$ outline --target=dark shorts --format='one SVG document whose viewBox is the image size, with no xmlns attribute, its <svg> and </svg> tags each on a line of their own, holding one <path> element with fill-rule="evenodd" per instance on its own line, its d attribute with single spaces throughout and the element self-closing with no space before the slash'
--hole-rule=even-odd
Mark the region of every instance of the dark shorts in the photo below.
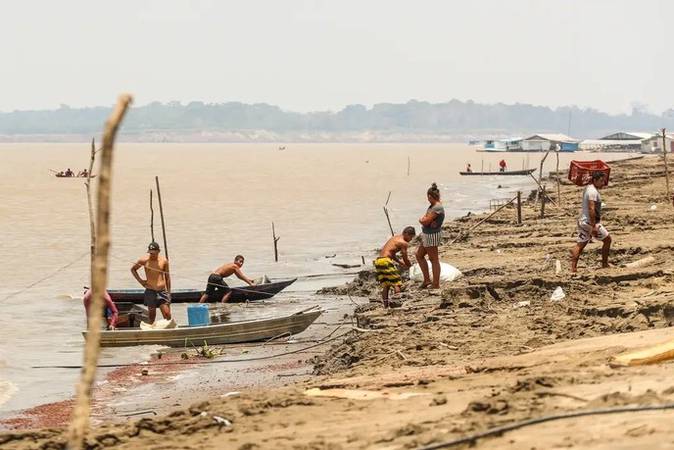
<svg viewBox="0 0 674 450">
<path fill-rule="evenodd" d="M 230 289 L 224 280 L 223 277 L 217 274 L 211 274 L 208 279 L 206 288 L 205 293 L 207 296 L 209 302 L 220 302 L 227 293 L 230 292 Z"/>
<path fill-rule="evenodd" d="M 158 291 L 146 288 L 144 294 L 144 305 L 148 307 L 153 307 L 155 308 L 160 306 L 163 304 L 170 304 L 169 297 L 167 291 Z"/>
</svg>

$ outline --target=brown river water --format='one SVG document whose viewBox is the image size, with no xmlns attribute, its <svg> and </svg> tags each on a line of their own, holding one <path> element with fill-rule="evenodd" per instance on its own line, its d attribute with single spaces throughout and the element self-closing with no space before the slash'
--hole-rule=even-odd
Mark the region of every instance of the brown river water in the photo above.
<svg viewBox="0 0 674 450">
<path fill-rule="evenodd" d="M 529 177 L 460 177 L 458 173 L 469 162 L 475 170 L 495 168 L 503 156 L 511 168 L 538 167 L 542 154 L 486 154 L 462 144 L 288 144 L 282 152 L 275 144 L 119 144 L 115 150 L 113 175 L 112 242 L 108 285 L 119 288 L 138 287 L 128 269 L 145 250 L 150 240 L 149 192 L 154 186 L 154 175 L 160 176 L 174 288 L 203 288 L 211 270 L 240 253 L 247 257 L 243 270 L 252 278 L 265 274 L 272 278 L 301 277 L 292 287 L 274 299 L 280 303 L 289 296 L 307 305 L 316 304 L 315 289 L 343 282 L 349 275 L 332 263 L 360 264 L 362 256 L 369 265 L 375 250 L 390 236 L 382 208 L 391 190 L 389 208 L 394 228 L 415 225 L 427 206 L 425 192 L 432 181 L 439 183 L 448 218 L 489 208 L 489 199 L 510 197 L 517 189 L 532 189 L 534 184 Z M 78 171 L 88 166 L 88 144 L 0 144 L 0 416 L 7 416 L 27 407 L 71 397 L 78 370 L 32 369 L 36 365 L 80 364 L 83 340 L 80 332 L 86 324 L 81 303 L 82 286 L 88 284 L 89 221 L 83 179 L 56 179 L 50 169 Z M 102 363 L 126 363 L 145 358 L 146 349 L 103 349 Z M 562 169 L 572 160 L 621 159 L 625 154 L 578 153 L 560 155 Z M 274 263 L 271 230 L 272 220 L 279 236 L 280 262 Z M 177 320 L 185 323 L 185 305 L 173 305 Z M 158 210 L 155 205 L 155 235 L 161 244 Z M 545 171 L 554 169 L 554 154 L 546 160 Z M 275 312 L 272 301 L 264 314 Z"/>
</svg>

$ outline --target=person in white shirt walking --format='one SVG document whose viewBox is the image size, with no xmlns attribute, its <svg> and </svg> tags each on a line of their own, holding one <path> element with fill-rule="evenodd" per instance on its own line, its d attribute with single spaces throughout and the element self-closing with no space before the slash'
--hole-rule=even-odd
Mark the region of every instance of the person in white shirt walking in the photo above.
<svg viewBox="0 0 674 450">
<path fill-rule="evenodd" d="M 599 191 L 606 183 L 605 173 L 601 172 L 594 172 L 592 175 L 592 182 L 586 187 L 583 195 L 581 216 L 578 220 L 577 226 L 578 236 L 576 245 L 571 251 L 571 273 L 577 272 L 577 264 L 581 254 L 588 243 L 594 238 L 603 243 L 602 252 L 602 267 L 605 268 L 609 267 L 608 260 L 612 239 L 609 233 L 601 222 L 601 211 L 602 203 Z"/>
</svg>

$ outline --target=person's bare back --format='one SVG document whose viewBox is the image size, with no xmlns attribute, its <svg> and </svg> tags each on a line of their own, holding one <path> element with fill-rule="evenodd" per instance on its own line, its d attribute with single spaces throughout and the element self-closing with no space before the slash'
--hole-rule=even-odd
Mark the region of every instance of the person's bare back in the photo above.
<svg viewBox="0 0 674 450">
<path fill-rule="evenodd" d="M 408 259 L 407 250 L 410 244 L 404 239 L 403 235 L 397 235 L 390 238 L 385 244 L 381 250 L 379 256 L 382 257 L 386 257 L 390 258 L 400 264 L 404 264 L 406 267 L 410 267 L 411 265 Z M 402 254 L 403 262 L 400 261 L 397 256 L 398 252 Z"/>
<path fill-rule="evenodd" d="M 228 277 L 232 275 L 239 269 L 238 265 L 232 262 L 233 263 L 226 263 L 214 270 L 213 273 L 217 274 L 224 278 Z"/>
</svg>

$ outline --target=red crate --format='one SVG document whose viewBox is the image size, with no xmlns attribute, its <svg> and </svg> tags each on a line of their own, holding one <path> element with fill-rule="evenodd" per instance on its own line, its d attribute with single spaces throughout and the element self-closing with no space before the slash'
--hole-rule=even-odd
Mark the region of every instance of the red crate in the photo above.
<svg viewBox="0 0 674 450">
<path fill-rule="evenodd" d="M 607 186 L 610 175 L 610 168 L 607 164 L 600 160 L 593 161 L 571 161 L 568 174 L 568 179 L 578 186 L 584 186 L 590 184 L 592 181 L 592 173 L 597 172 L 601 172 L 605 174 L 605 183 Z"/>
</svg>

